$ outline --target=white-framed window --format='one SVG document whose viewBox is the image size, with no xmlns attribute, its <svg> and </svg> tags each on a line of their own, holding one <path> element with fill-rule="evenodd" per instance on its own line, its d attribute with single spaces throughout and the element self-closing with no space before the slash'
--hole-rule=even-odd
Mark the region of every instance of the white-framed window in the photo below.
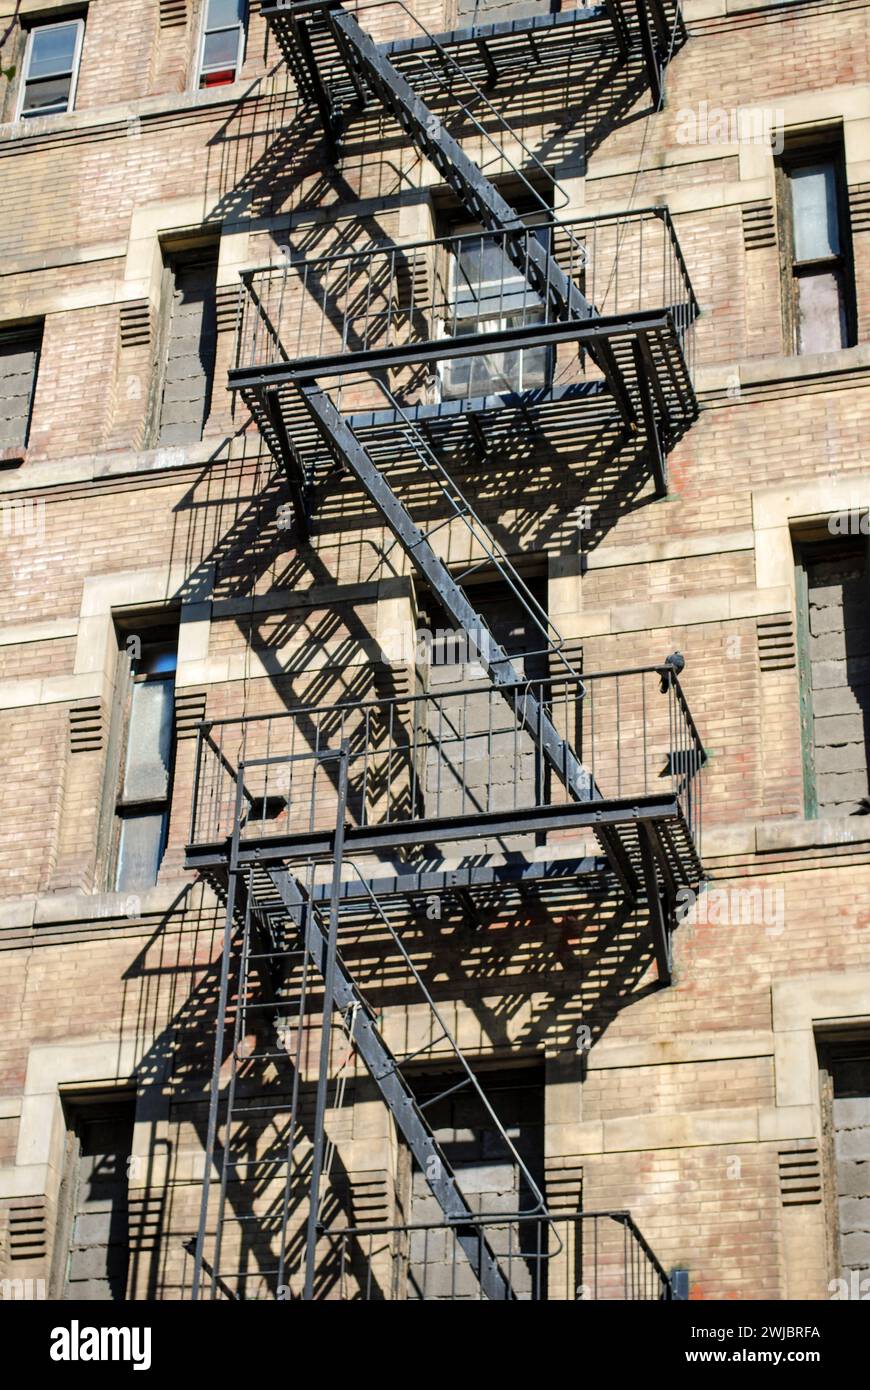
<svg viewBox="0 0 870 1390">
<path fill-rule="evenodd" d="M 544 321 L 544 308 L 540 295 L 529 286 L 528 281 L 505 254 L 503 237 L 486 233 L 478 225 L 456 227 L 457 238 L 450 247 L 448 314 L 443 324 L 444 337 L 503 331 Z M 441 399 L 459 399 L 547 388 L 552 377 L 552 350 L 546 346 L 446 359 L 438 365 Z M 549 227 L 534 227 L 530 217 L 530 233 L 547 248 L 549 242 Z"/>
<path fill-rule="evenodd" d="M 23 119 L 67 112 L 73 110 L 84 30 L 84 18 L 78 17 L 56 23 L 36 25 L 28 31 L 23 68 L 23 76 L 16 115 L 18 119 Z"/>
<path fill-rule="evenodd" d="M 246 0 L 204 0 L 203 24 L 200 43 L 196 85 L 202 89 L 235 82 L 244 58 Z"/>
</svg>

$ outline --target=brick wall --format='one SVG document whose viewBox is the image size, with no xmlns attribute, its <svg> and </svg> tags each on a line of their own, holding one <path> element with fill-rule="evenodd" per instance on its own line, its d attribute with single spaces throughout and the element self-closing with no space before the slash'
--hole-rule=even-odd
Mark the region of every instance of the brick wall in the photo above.
<svg viewBox="0 0 870 1390">
<path fill-rule="evenodd" d="M 612 80 L 617 114 L 598 97 L 586 113 L 565 101 L 539 125 L 530 91 L 504 91 L 505 109 L 566 180 L 585 170 L 584 211 L 668 201 L 702 313 L 696 329 L 701 417 L 669 457 L 670 497 L 658 502 L 633 442 L 615 442 L 604 464 L 544 431 L 520 451 L 458 456 L 454 475 L 501 543 L 549 573 L 549 609 L 592 671 L 686 655 L 683 686 L 710 756 L 703 790 L 712 879 L 706 918 L 679 928 L 673 987 L 659 990 L 645 915 L 582 892 L 548 917 L 533 900 L 494 902 L 474 932 L 453 900 L 436 925 L 414 904 L 403 937 L 472 1056 L 490 1063 L 546 1061 L 546 1164 L 582 1166 L 584 1208 L 629 1208 L 665 1265 L 688 1265 L 696 1298 L 787 1296 L 824 1297 L 829 1270 L 822 1198 L 794 1208 L 783 1197 L 783 1145 L 822 1142 L 778 1090 L 773 996 L 781 982 L 853 979 L 870 968 L 866 890 L 870 861 L 862 817 L 841 817 L 840 840 L 805 830 L 798 662 L 771 659 L 759 621 L 795 622 L 793 587 L 768 579 L 772 561 L 759 517 L 776 489 L 804 520 L 802 490 L 815 483 L 837 497 L 851 483 L 865 508 L 870 387 L 865 346 L 801 372 L 784 355 L 775 239 L 750 245 L 743 209 L 773 195 L 744 150 L 687 147 L 677 133 L 685 109 L 799 102 L 833 91 L 848 115 L 870 85 L 870 6 L 811 3 L 690 20 L 691 40 L 670 68 L 667 108 L 651 117 L 629 76 Z M 338 169 L 330 167 L 314 116 L 300 106 L 260 14 L 252 16 L 241 91 L 189 98 L 198 16 L 161 26 L 161 9 L 103 0 L 89 14 L 75 117 L 1 130 L 0 326 L 45 317 L 28 459 L 0 483 L 44 505 L 31 529 L 4 524 L 0 561 L 6 634 L 0 649 L 0 734 L 6 754 L 0 804 L 0 941 L 9 988 L 0 1061 L 0 1099 L 23 1097 L 31 1048 L 68 1044 L 68 1084 L 77 1084 L 75 1043 L 129 1044 L 151 1168 L 130 1187 L 139 1297 L 181 1297 L 191 1270 L 181 1244 L 196 1228 L 222 910 L 182 870 L 192 796 L 195 741 L 180 738 L 160 907 L 110 900 L 97 846 L 111 720 L 112 648 L 94 616 L 94 581 L 107 580 L 115 610 L 171 604 L 210 627 L 178 691 L 215 718 L 372 696 L 384 677 L 371 658 L 385 613 L 413 621 L 407 566 L 379 519 L 346 478 L 333 480 L 308 547 L 278 522 L 285 491 L 242 405 L 222 393 L 235 346 L 225 306 L 218 317 L 215 401 L 203 440 L 187 439 L 172 460 L 144 446 L 159 340 L 151 262 L 134 243 L 132 218 L 159 260 L 158 238 L 204 231 L 221 238 L 220 286 L 234 278 L 236 238 L 248 234 L 246 264 L 270 259 L 281 244 L 317 251 L 396 237 L 402 210 L 425 196 L 427 175 L 390 126 L 370 115 L 351 124 Z M 394 1140 L 354 1058 L 354 1105 L 331 1120 L 342 1165 L 340 1205 L 371 1199 L 382 1221 L 396 1216 L 402 1196 Z M 401 969 L 376 933 L 346 947 L 397 1041 L 415 1024 Z M 20 1131 L 14 1112 L 0 1119 L 0 1204 L 7 1201 Z M 860 338 L 866 337 L 870 282 L 866 227 L 855 225 Z M 456 566 L 477 558 L 465 532 L 453 526 L 432 542 Z M 760 893 L 761 917 L 713 911 L 717 893 Z M 438 504 L 412 473 L 394 470 L 396 490 L 432 516 Z M 857 120 L 847 139 L 849 185 L 870 183 Z M 42 1277 L 51 1259 L 52 1173 L 44 1192 L 47 1253 L 15 1264 Z M 414 11 L 434 28 L 457 18 L 431 3 Z M 579 544 L 575 509 L 590 502 L 594 522 Z M 577 1026 L 592 1027 L 590 1056 L 576 1052 Z M 275 1134 L 254 1134 L 251 1152 L 269 1153 Z"/>
</svg>

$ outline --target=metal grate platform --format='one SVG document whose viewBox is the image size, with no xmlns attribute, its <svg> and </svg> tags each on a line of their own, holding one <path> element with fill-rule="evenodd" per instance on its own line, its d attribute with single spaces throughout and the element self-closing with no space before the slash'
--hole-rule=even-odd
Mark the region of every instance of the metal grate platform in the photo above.
<svg viewBox="0 0 870 1390">
<path fill-rule="evenodd" d="M 419 94 L 434 103 L 449 95 L 449 80 L 457 74 L 487 92 L 512 82 L 576 75 L 604 56 L 623 61 L 633 54 L 646 66 L 649 85 L 657 101 L 664 67 L 685 41 L 686 33 L 677 0 L 639 0 L 638 6 L 623 6 L 619 0 L 494 23 L 471 25 L 435 34 L 428 32 L 403 4 L 387 3 L 340 7 L 331 0 L 292 0 L 288 3 L 265 4 L 262 11 L 300 88 L 318 107 L 326 122 L 334 127 L 350 109 L 364 107 L 373 97 L 348 67 L 329 18 L 330 11 L 342 8 L 367 29 L 411 31 L 378 43 L 378 51 Z"/>
</svg>

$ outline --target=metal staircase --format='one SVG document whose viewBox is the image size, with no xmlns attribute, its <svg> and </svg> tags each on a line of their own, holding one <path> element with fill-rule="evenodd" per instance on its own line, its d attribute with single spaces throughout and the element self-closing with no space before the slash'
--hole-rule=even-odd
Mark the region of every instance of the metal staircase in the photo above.
<svg viewBox="0 0 870 1390">
<path fill-rule="evenodd" d="M 393 345 L 387 359 L 363 345 L 352 368 L 370 372 L 394 425 L 385 446 L 342 411 L 340 389 L 347 351 L 303 360 L 281 342 L 283 284 L 277 315 L 254 293 L 250 275 L 242 291 L 254 295 L 259 322 L 275 356 L 268 364 L 237 364 L 229 381 L 249 405 L 265 440 L 287 474 L 300 540 L 309 537 L 313 480 L 305 452 L 318 450 L 359 486 L 457 631 L 466 634 L 507 722 L 533 749 L 536 770 L 531 804 L 481 804 L 461 772 L 458 815 L 427 817 L 417 778 L 426 757 L 446 755 L 426 696 L 356 707 L 358 744 L 351 750 L 336 709 L 286 711 L 285 723 L 242 730 L 234 764 L 207 724 L 200 730 L 189 862 L 224 885 L 227 903 L 200 1223 L 196 1245 L 193 1295 L 248 1297 L 242 1256 L 255 1261 L 254 1277 L 271 1292 L 304 1272 L 301 1297 L 317 1298 L 330 1088 L 334 1082 L 331 1033 L 336 1014 L 427 1181 L 482 1298 L 518 1298 L 515 1229 L 505 1252 L 494 1238 L 494 1226 L 466 1199 L 404 1070 L 423 1054 L 446 1051 L 488 1112 L 535 1200 L 533 1211 L 509 1214 L 505 1222 L 536 1222 L 538 1274 L 560 1245 L 542 1195 L 500 1124 L 371 885 L 345 853 L 400 850 L 492 833 L 505 836 L 588 829 L 598 840 L 610 878 L 632 907 L 645 900 L 661 983 L 670 981 L 670 939 L 679 888 L 698 879 L 699 772 L 705 754 L 671 663 L 615 674 L 617 723 L 602 735 L 587 683 L 528 587 L 452 478 L 417 418 L 384 382 L 383 366 L 482 351 L 475 336 Z M 673 260 L 684 274 L 658 310 L 606 315 L 585 282 L 586 248 L 569 228 L 553 224 L 584 281 L 569 273 L 554 241 L 530 236 L 527 222 L 469 156 L 433 105 L 439 98 L 432 65 L 445 75 L 444 99 L 460 123 L 477 119 L 457 94 L 457 75 L 478 94 L 519 71 L 517 40 L 536 61 L 569 39 L 582 54 L 609 34 L 621 60 L 641 56 L 655 102 L 661 97 L 661 69 L 684 36 L 678 7 L 661 0 L 639 0 L 631 23 L 616 2 L 509 26 L 477 26 L 461 33 L 376 44 L 352 14 L 331 0 L 264 7 L 303 96 L 314 101 L 334 146 L 349 110 L 375 106 L 392 117 L 470 217 L 495 239 L 539 306 L 543 322 L 493 334 L 501 348 L 575 341 L 598 373 L 593 389 L 612 403 L 622 431 L 643 437 L 656 463 L 656 491 L 665 489 L 662 449 L 693 418 L 694 398 L 682 351 L 696 306 L 678 251 Z M 400 1058 L 389 1047 L 379 1022 L 338 949 L 342 902 L 347 898 L 389 933 L 389 950 L 403 960 L 434 1023 L 426 1045 Z M 552 675 L 545 681 L 525 680 L 462 586 L 481 564 L 505 584 L 524 610 Z M 629 732 L 618 727 L 622 676 L 659 682 L 668 713 L 660 718 L 671 788 L 648 787 L 645 686 Z M 390 474 L 393 450 L 437 488 L 445 516 L 426 528 L 417 523 Z M 320 1048 L 313 1120 L 303 1145 L 300 1103 L 303 1037 L 319 1028 Z M 264 1112 L 288 1116 L 280 1154 L 253 1158 L 245 1127 Z M 454 523 L 470 532 L 471 569 L 452 573 L 432 543 L 437 529 Z M 642 771 L 643 789 L 624 790 L 619 761 L 623 742 Z M 249 1077 L 265 1067 L 277 1070 L 279 1094 L 264 1100 Z M 262 1167 L 264 1212 L 250 1210 L 243 1189 Z M 597 743 L 620 767 L 616 782 L 603 780 L 595 762 Z M 263 1041 L 254 1023 L 266 1014 L 291 1047 Z M 314 766 L 309 816 L 299 794 L 298 767 Z M 329 775 L 328 817 L 316 805 L 314 780 Z M 380 820 L 370 805 L 370 782 L 378 782 L 387 813 Z M 274 802 L 287 822 L 279 835 L 265 822 Z M 376 722 L 382 733 L 377 768 L 367 740 Z M 653 1296 L 670 1297 L 667 1277 L 657 1268 Z M 675 247 L 670 221 L 656 209 L 656 220 Z M 236 1227 L 232 1261 L 224 1259 L 229 1227 Z M 305 1236 L 299 1245 L 299 1208 L 306 1202 Z M 214 1165 L 220 1171 L 216 1211 L 212 1195 Z M 290 1093 L 280 1074 L 291 1057 Z M 347 873 L 356 874 L 358 890 L 348 895 Z M 323 377 L 340 377 L 338 398 Z M 323 891 L 324 864 L 331 868 L 328 896 Z M 587 857 L 575 871 L 577 878 L 591 871 Z M 358 800 L 348 800 L 351 771 Z"/>
<path fill-rule="evenodd" d="M 222 961 L 215 1062 L 206 1148 L 206 1169 L 195 1257 L 193 1298 L 223 1294 L 245 1299 L 247 1276 L 273 1289 L 286 1289 L 298 1271 L 289 1255 L 300 1224 L 299 1207 L 306 1208 L 304 1252 L 296 1262 L 305 1273 L 299 1292 L 306 1300 L 315 1297 L 331 1063 L 332 1013 L 339 1015 L 349 1044 L 365 1065 L 466 1258 L 484 1298 L 499 1301 L 515 1298 L 510 1278 L 490 1242 L 485 1225 L 464 1194 L 424 1112 L 443 1097 L 437 1094 L 419 1102 L 404 1069 L 428 1055 L 449 1056 L 461 1074 L 444 1095 L 468 1088 L 476 1093 L 510 1162 L 514 1163 L 533 1199 L 532 1208 L 501 1216 L 502 1222 L 547 1216 L 543 1195 L 494 1112 L 388 916 L 366 879 L 343 853 L 347 792 L 347 750 L 318 757 L 336 764 L 339 787 L 327 917 L 312 893 L 312 865 L 241 867 L 237 855 L 245 800 L 240 779 L 232 851 L 227 867 L 227 922 Z M 379 1029 L 377 1018 L 338 951 L 339 911 L 345 864 L 357 876 L 371 921 L 387 932 L 392 951 L 403 961 L 430 1019 L 425 1042 L 401 1058 L 394 1055 Z M 319 1024 L 321 1041 L 317 1090 L 309 1158 L 300 1163 L 300 1085 L 304 1037 Z M 239 1157 L 248 1150 L 244 1127 L 253 1118 L 280 1113 L 289 1115 L 280 1153 L 261 1160 Z M 285 1089 L 274 1102 L 245 1094 L 244 1076 L 263 1064 L 277 1066 L 292 1063 L 289 1107 Z M 238 1197 L 257 1166 L 266 1167 L 273 1198 L 264 1214 L 238 1209 Z M 243 1277 L 238 1267 L 222 1268 L 225 1233 L 233 1225 L 241 1229 L 256 1267 Z M 282 1045 L 246 1043 L 252 1031 L 263 1033 L 262 1020 Z M 209 1206 L 214 1163 L 221 1167 L 216 1212 Z M 278 1254 L 274 1267 L 258 1258 L 267 1247 L 263 1237 L 271 1237 Z M 221 1044 L 231 1024 L 228 1076 Z"/>
<path fill-rule="evenodd" d="M 563 71 L 567 61 L 589 66 L 607 55 L 622 64 L 635 58 L 641 63 L 653 102 L 660 103 L 665 67 L 687 38 L 679 0 L 613 0 L 495 23 L 477 22 L 440 34 L 431 33 L 401 0 L 372 0 L 351 6 L 354 16 L 361 15 L 383 26 L 387 11 L 400 35 L 377 45 L 378 50 L 420 95 L 443 99 L 446 79 L 459 75 L 490 92 L 512 82 Z M 301 92 L 319 112 L 326 128 L 335 140 L 350 112 L 365 107 L 372 93 L 364 74 L 348 61 L 334 22 L 335 0 L 277 0 L 262 9 Z"/>
<path fill-rule="evenodd" d="M 663 451 L 679 431 L 673 415 L 691 421 L 697 409 L 682 357 L 685 336 L 697 309 L 672 229 L 668 226 L 674 261 L 684 280 L 680 291 L 666 287 L 662 314 L 609 314 L 577 284 L 577 271 L 585 276 L 586 247 L 569 224 L 555 223 L 553 230 L 570 249 L 569 261 L 529 233 L 527 222 L 465 151 L 444 120 L 399 69 L 401 55 L 418 54 L 412 76 L 420 86 L 421 60 L 428 76 L 440 77 L 452 117 L 468 124 L 494 148 L 503 173 L 510 172 L 526 200 L 551 217 L 561 191 L 548 170 L 538 162 L 465 69 L 459 56 L 469 48 L 487 53 L 487 37 L 477 28 L 460 38 L 422 33 L 426 44 L 376 44 L 359 23 L 355 14 L 392 7 L 420 27 L 407 8 L 395 0 L 349 12 L 334 0 L 304 0 L 265 8 L 264 12 L 304 94 L 315 94 L 328 130 L 336 128 L 335 110 L 345 108 L 349 91 L 357 108 L 373 102 L 396 121 L 408 140 L 436 170 L 468 217 L 497 238 L 504 260 L 515 268 L 540 306 L 547 332 L 528 325 L 496 336 L 506 351 L 545 342 L 575 341 L 597 370 L 625 430 L 642 438 L 651 458 L 658 494 L 666 489 Z M 375 373 L 390 364 L 474 353 L 476 344 L 467 338 L 433 342 L 424 354 L 421 345 L 398 344 L 379 354 L 354 354 L 343 339 L 339 356 L 295 362 L 281 345 L 280 329 L 256 294 L 249 274 L 243 288 L 253 297 L 278 356 L 247 370 L 240 360 L 230 379 L 231 388 L 242 392 L 272 449 L 288 474 L 297 522 L 304 537 L 309 527 L 307 480 L 294 445 L 299 387 L 321 434 L 327 417 L 334 425 L 336 416 L 314 386 L 325 374 L 346 373 L 359 367 Z M 685 36 L 679 8 L 654 0 L 638 0 L 636 25 L 630 25 L 619 4 L 570 12 L 573 34 L 582 22 L 608 20 L 623 56 L 653 43 L 656 72 Z M 535 179 L 510 158 L 472 107 L 480 102 L 535 170 Z M 534 53 L 534 21 L 514 21 L 509 27 L 513 38 L 529 38 Z M 362 287 L 367 317 L 373 281 Z M 335 96 L 336 72 L 343 75 L 343 96 Z M 609 294 L 618 269 L 615 264 L 603 292 Z M 456 93 L 457 74 L 468 90 Z M 663 264 L 666 280 L 674 269 Z M 245 325 L 240 321 L 240 352 Z M 548 198 L 540 190 L 549 183 Z"/>
<path fill-rule="evenodd" d="M 374 43 L 355 18 L 338 3 L 311 4 L 273 7 L 264 11 L 299 73 L 307 71 L 312 79 L 310 34 L 305 26 L 312 16 L 326 26 L 359 101 L 374 99 L 396 119 L 410 141 L 433 164 L 469 215 L 500 237 L 504 253 L 542 303 L 547 319 L 555 324 L 577 322 L 591 327 L 584 345 L 599 368 L 627 426 L 634 429 L 637 419 L 631 392 L 610 340 L 612 325 L 606 322 L 599 333 L 600 315 L 547 247 L 528 233 L 528 227 L 389 58 L 388 52 Z M 303 462 L 281 423 L 281 389 L 302 403 L 331 457 L 355 478 L 456 628 L 473 638 L 482 666 L 496 688 L 503 689 L 518 720 L 536 742 L 550 770 L 576 802 L 597 799 L 593 780 L 533 693 L 517 699 L 518 673 L 442 560 L 319 379 L 314 362 L 310 376 L 281 349 L 286 371 L 265 385 L 259 417 L 271 422 L 270 439 L 282 432 L 294 466 L 290 467 L 299 522 L 305 525 Z M 392 406 L 399 412 L 402 442 L 423 467 L 431 469 L 431 448 L 390 396 Z M 610 834 L 604 833 L 600 840 L 618 879 L 626 886 L 640 883 Z M 473 518 L 472 530 L 484 529 L 439 463 L 446 490 L 462 500 L 454 514 Z M 504 556 L 498 556 L 493 568 L 517 593 L 521 581 Z M 642 407 L 652 438 L 660 439 L 650 391 L 642 394 Z M 640 874 L 647 886 L 655 881 L 654 863 L 644 847 Z M 431 35 L 431 42 L 448 72 L 455 61 Z M 545 631 L 545 645 L 558 655 L 561 644 Z M 639 382 L 643 379 L 644 351 L 635 350 Z M 620 29 L 615 8 L 610 16 L 626 45 L 631 36 Z M 540 628 L 540 613 L 532 613 L 533 621 Z M 389 396 L 380 379 L 377 388 Z"/>
</svg>

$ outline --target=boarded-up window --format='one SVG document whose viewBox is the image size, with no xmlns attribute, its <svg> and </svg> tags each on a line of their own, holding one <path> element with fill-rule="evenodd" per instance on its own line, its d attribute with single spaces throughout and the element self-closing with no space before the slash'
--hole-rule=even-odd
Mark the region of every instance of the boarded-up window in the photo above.
<svg viewBox="0 0 870 1390">
<path fill-rule="evenodd" d="M 823 1086 L 826 1091 L 832 1146 L 831 1196 L 833 1203 L 838 1265 L 837 1276 L 846 1279 L 849 1286 L 860 1285 L 870 1274 L 870 1042 L 832 1045 L 827 1049 L 823 1069 Z"/>
<path fill-rule="evenodd" d="M 0 451 L 26 447 L 29 433 L 33 395 L 35 387 L 41 340 L 41 326 L 0 333 Z"/>
<path fill-rule="evenodd" d="M 157 628 L 146 641 L 134 637 L 132 652 L 125 646 L 120 656 L 119 698 L 118 719 L 124 722 L 116 801 L 115 889 L 120 892 L 155 885 L 168 831 L 174 752 L 174 696 L 177 647 L 177 630 Z"/>
<path fill-rule="evenodd" d="M 460 631 L 453 629 L 435 598 L 428 594 L 420 598 L 420 618 L 428 652 L 426 687 L 433 697 L 428 706 L 429 749 L 424 777 L 425 815 L 438 817 L 517 808 L 535 804 L 537 783 L 542 771 L 539 753 L 531 736 L 522 729 L 509 703 L 486 678 L 476 655 L 476 646 Z M 468 586 L 468 599 L 510 659 L 520 680 L 543 681 L 549 675 L 544 635 L 532 615 L 505 583 Z M 546 581 L 532 579 L 526 586 L 543 614 L 546 603 Z M 454 693 L 459 687 L 472 687 L 471 692 Z"/>
<path fill-rule="evenodd" d="M 860 537 L 842 542 L 801 545 L 798 580 L 801 614 L 805 755 L 808 761 L 808 813 L 828 816 L 860 813 L 868 809 L 868 744 L 870 740 L 870 622 L 866 538 Z"/>
<path fill-rule="evenodd" d="M 800 354 L 825 352 L 852 345 L 855 340 L 855 297 L 842 143 L 830 139 L 823 144 L 788 150 L 779 163 L 777 176 L 786 335 L 792 350 Z"/>
<path fill-rule="evenodd" d="M 129 1256 L 128 1171 L 136 1106 L 132 1098 L 104 1100 L 71 1107 L 67 1168 L 71 1233 L 64 1298 L 75 1300 L 118 1301 L 125 1299 Z"/>
<path fill-rule="evenodd" d="M 216 340 L 216 303 L 215 298 L 216 260 L 214 254 L 175 257 L 168 268 L 170 303 L 166 340 L 165 363 L 159 421 L 159 443 L 172 446 L 200 441 L 210 409 L 214 375 Z"/>
<path fill-rule="evenodd" d="M 535 1223 L 509 1222 L 508 1216 L 536 1210 L 536 1198 L 486 1106 L 470 1087 L 462 1085 L 464 1074 L 447 1071 L 419 1079 L 414 1085 L 415 1094 L 425 1106 L 426 1117 L 472 1210 L 490 1217 L 506 1216 L 504 1226 L 499 1221 L 487 1226 L 487 1237 L 518 1297 L 541 1291 L 540 1233 Z M 539 1191 L 544 1191 L 544 1075 L 537 1066 L 480 1075 L 481 1086 L 500 1124 Z M 480 1289 L 454 1237 L 446 1231 L 416 1232 L 409 1246 L 408 1297 L 477 1299 Z M 422 1172 L 414 1166 L 410 1175 L 410 1224 L 417 1226 L 444 1221 L 442 1212 Z"/>
<path fill-rule="evenodd" d="M 555 12 L 561 8 L 559 0 L 457 0 L 457 16 L 460 25 L 481 25 L 544 15 Z"/>
</svg>

